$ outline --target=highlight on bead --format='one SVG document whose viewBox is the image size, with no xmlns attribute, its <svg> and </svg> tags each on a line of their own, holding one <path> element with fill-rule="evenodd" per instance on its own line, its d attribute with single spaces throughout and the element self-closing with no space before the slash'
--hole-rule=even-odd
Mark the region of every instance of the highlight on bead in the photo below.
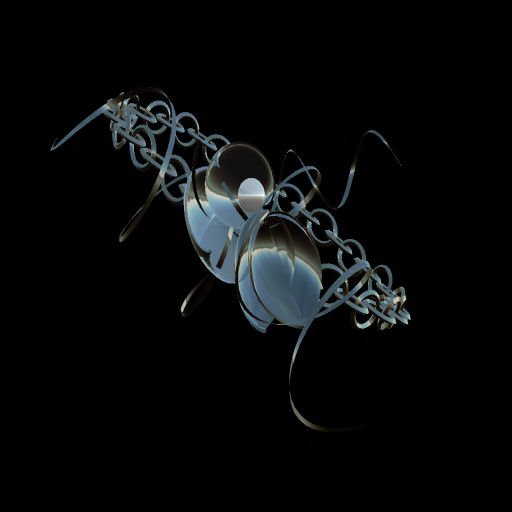
<svg viewBox="0 0 512 512">
<path fill-rule="evenodd" d="M 157 170 L 156 179 L 144 203 L 134 214 L 119 236 L 120 243 L 126 240 L 140 222 L 155 197 L 162 193 L 171 204 L 183 206 L 186 227 L 192 244 L 208 272 L 188 294 L 181 307 L 182 316 L 189 316 L 206 296 L 216 278 L 233 285 L 243 313 L 251 326 L 264 334 L 272 323 L 301 329 L 289 366 L 289 397 L 293 412 L 302 423 L 315 430 L 337 432 L 359 427 L 329 427 L 316 424 L 303 416 L 294 405 L 290 388 L 292 373 L 298 351 L 309 328 L 314 320 L 344 305 L 350 308 L 352 325 L 359 330 L 373 325 L 381 331 L 399 324 L 406 325 L 411 318 L 405 307 L 406 295 L 403 287 L 394 287 L 391 271 L 386 265 L 371 266 L 362 245 L 356 240 L 342 237 L 332 211 L 341 208 L 348 199 L 362 143 L 369 134 L 378 138 L 398 160 L 382 135 L 372 130 L 365 132 L 357 145 L 340 204 L 331 204 L 320 191 L 321 173 L 316 167 L 305 165 L 294 150 L 287 151 L 277 179 L 263 151 L 248 143 L 231 141 L 219 134 L 206 135 L 200 131 L 198 120 L 188 112 L 177 113 L 168 96 L 160 89 L 148 87 L 123 93 L 105 103 L 51 147 L 52 152 L 100 115 L 108 118 L 114 148 L 119 150 L 127 144 L 132 163 L 138 171 Z M 319 249 L 333 245 L 337 253 L 335 262 L 322 263 Z M 283 178 L 284 163 L 293 156 L 299 164 L 295 170 Z M 308 204 L 317 195 L 327 208 L 308 209 Z M 308 181 L 307 190 L 304 194 L 297 184 L 299 177 Z M 143 107 L 140 96 L 156 97 Z M 328 275 L 335 280 L 328 287 L 325 283 Z M 188 162 L 183 155 L 187 151 L 192 152 Z"/>
</svg>

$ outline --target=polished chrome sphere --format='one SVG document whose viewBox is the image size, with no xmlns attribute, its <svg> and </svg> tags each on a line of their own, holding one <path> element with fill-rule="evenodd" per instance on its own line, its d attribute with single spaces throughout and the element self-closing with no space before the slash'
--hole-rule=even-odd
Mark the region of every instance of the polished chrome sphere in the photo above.
<svg viewBox="0 0 512 512">
<path fill-rule="evenodd" d="M 247 143 L 231 143 L 220 149 L 211 160 L 205 177 L 205 192 L 209 206 L 219 221 L 236 229 L 240 229 L 250 215 L 259 210 L 268 200 L 274 189 L 274 181 L 272 172 L 269 162 L 260 150 Z"/>
</svg>

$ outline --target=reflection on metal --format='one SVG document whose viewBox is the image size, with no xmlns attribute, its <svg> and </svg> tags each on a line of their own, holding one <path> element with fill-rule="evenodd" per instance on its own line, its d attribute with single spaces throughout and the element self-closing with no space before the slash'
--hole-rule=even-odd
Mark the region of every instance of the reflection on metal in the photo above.
<svg viewBox="0 0 512 512">
<path fill-rule="evenodd" d="M 51 149 L 56 149 L 95 118 L 103 115 L 109 119 L 114 148 L 120 149 L 128 142 L 131 160 L 137 169 L 143 171 L 156 168 L 158 175 L 146 200 L 122 231 L 119 238 L 122 242 L 133 232 L 155 197 L 161 193 L 173 204 L 183 204 L 186 226 L 193 245 L 203 263 L 213 276 L 202 279 L 188 295 L 181 308 L 182 315 L 187 317 L 201 301 L 212 285 L 214 276 L 223 281 L 234 284 L 243 313 L 254 328 L 265 333 L 270 324 L 288 325 L 302 330 L 292 356 L 289 372 L 289 385 L 297 352 L 313 320 L 343 305 L 350 307 L 352 324 L 360 330 L 374 325 L 381 330 L 408 323 L 410 316 L 404 306 L 406 299 L 404 287 L 393 288 L 391 269 L 384 265 L 371 266 L 360 243 L 355 240 L 341 238 L 336 221 L 330 211 L 345 205 L 351 187 L 362 141 L 369 134 L 373 134 L 391 150 L 383 137 L 373 130 L 363 133 L 356 150 L 343 196 L 339 205 L 331 205 L 323 196 L 319 188 L 321 175 L 317 168 L 307 165 L 290 149 L 284 158 L 294 154 L 301 165 L 283 180 L 284 161 L 276 184 L 270 164 L 260 150 L 247 143 L 231 143 L 221 135 L 203 135 L 196 118 L 188 112 L 177 114 L 167 95 L 159 89 L 144 88 L 121 94 L 108 101 L 83 121 Z M 358 427 L 330 428 L 308 421 L 297 409 L 290 394 L 291 406 L 298 419 L 310 428 L 322 431 L 340 431 Z M 336 263 L 322 263 L 318 247 L 333 246 L 337 248 Z M 306 195 L 293 182 L 300 174 L 310 182 Z M 308 204 L 316 194 L 329 208 L 308 209 Z M 191 165 L 176 151 L 180 148 L 194 148 Z M 138 96 L 145 94 L 157 97 L 143 108 Z M 157 136 L 167 136 L 163 152 L 158 149 Z M 334 274 L 334 282 L 327 287 L 324 280 L 327 274 Z M 290 208 L 282 206 L 285 199 Z"/>
</svg>

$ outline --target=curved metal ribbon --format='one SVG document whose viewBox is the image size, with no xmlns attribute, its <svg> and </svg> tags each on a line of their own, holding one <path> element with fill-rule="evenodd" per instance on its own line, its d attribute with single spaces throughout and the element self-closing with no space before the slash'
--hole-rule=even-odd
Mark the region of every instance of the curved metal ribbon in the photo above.
<svg viewBox="0 0 512 512">
<path fill-rule="evenodd" d="M 341 208 L 346 202 L 348 198 L 352 184 L 356 169 L 362 144 L 367 135 L 372 134 L 376 136 L 389 150 L 400 166 L 402 165 L 384 137 L 378 132 L 374 130 L 368 130 L 362 134 L 358 142 L 351 164 L 343 196 L 339 204 L 336 206 L 332 203 L 324 196 L 319 187 L 321 182 L 321 173 L 315 166 L 306 166 L 298 154 L 294 150 L 290 149 L 286 153 L 281 166 L 278 184 L 275 191 L 276 193 L 282 185 L 287 183 L 296 176 L 305 172 L 311 184 L 311 188 L 308 192 L 304 199 L 304 208 L 311 200 L 316 193 L 323 202 L 330 210 L 335 210 Z M 295 155 L 303 167 L 295 171 L 283 180 L 282 177 L 286 160 L 289 154 Z M 315 171 L 317 175 L 315 181 L 311 176 L 310 171 Z"/>
<path fill-rule="evenodd" d="M 183 302 L 180 310 L 183 317 L 189 316 L 199 305 L 204 299 L 212 287 L 215 282 L 215 279 L 213 275 L 209 273 L 199 281 L 195 287 L 191 290 Z"/>
<path fill-rule="evenodd" d="M 363 424 L 347 427 L 328 427 L 317 424 L 309 420 L 299 412 L 293 400 L 291 390 L 291 377 L 297 354 L 304 338 L 316 315 L 315 314 L 303 328 L 296 343 L 292 356 L 290 364 L 288 381 L 289 391 L 289 398 L 292 409 L 296 417 L 306 426 L 314 430 L 325 432 L 341 432 L 358 429 L 367 425 Z M 317 312 L 323 307 L 327 300 L 339 287 L 343 283 L 350 277 L 362 270 L 367 270 L 370 266 L 367 261 L 361 261 L 352 267 L 341 275 L 330 287 L 324 294 L 320 300 L 318 305 Z M 348 300 L 348 296 L 344 301 Z"/>
<path fill-rule="evenodd" d="M 109 100 L 86 118 L 70 131 L 66 136 L 62 138 L 58 144 L 53 144 L 50 149 L 50 151 L 56 150 L 74 135 L 92 121 L 111 108 L 113 108 L 118 104 L 127 99 L 133 98 L 139 94 L 148 93 L 153 93 L 164 96 L 170 103 L 170 101 L 166 93 L 158 88 L 150 87 L 145 87 L 132 90 L 127 93 L 122 93 L 116 97 Z"/>
<path fill-rule="evenodd" d="M 291 202 L 292 209 L 288 214 L 292 216 L 303 215 L 307 221 L 309 234 L 319 246 L 338 244 L 338 267 L 328 264 L 322 265 L 322 269 L 331 269 L 341 274 L 321 298 L 316 313 L 303 328 L 294 349 L 290 364 L 288 384 L 290 404 L 295 415 L 303 424 L 312 429 L 325 432 L 340 432 L 362 428 L 365 424 L 347 427 L 327 427 L 312 422 L 299 412 L 293 400 L 291 388 L 291 378 L 296 357 L 303 340 L 314 319 L 327 313 L 344 304 L 348 304 L 352 309 L 352 324 L 360 329 L 368 327 L 377 319 L 379 329 L 389 328 L 396 323 L 395 317 L 405 324 L 410 318 L 409 312 L 401 308 L 406 300 L 403 288 L 391 291 L 392 276 L 388 267 L 381 265 L 373 269 L 368 262 L 363 248 L 356 240 L 340 240 L 336 223 L 331 214 L 326 210 L 319 209 L 309 212 L 306 207 L 316 194 L 331 211 L 341 208 L 347 202 L 356 169 L 362 144 L 366 136 L 370 134 L 374 135 L 389 149 L 400 166 L 401 163 L 383 136 L 374 130 L 369 130 L 362 135 L 358 142 L 351 164 L 349 174 L 343 195 L 338 205 L 331 203 L 320 191 L 321 172 L 315 166 L 306 166 L 300 157 L 293 149 L 286 153 L 281 166 L 278 183 L 274 192 L 272 210 L 281 210 L 279 203 L 279 195 L 286 195 L 283 189 L 291 187 L 299 196 L 298 202 Z M 311 224 L 320 225 L 316 212 L 323 213 L 331 219 L 332 230 L 326 229 L 327 240 L 322 240 L 316 237 Z M 306 175 L 312 185 L 306 195 L 289 182 L 302 173 Z M 293 172 L 283 180 L 283 173 L 287 157 L 292 154 L 299 160 L 301 167 Z M 382 268 L 386 270 L 388 278 L 388 286 L 381 287 L 380 294 L 373 289 L 372 282 L 381 283 L 377 271 Z M 343 263 L 343 252 L 353 255 L 352 247 L 358 248 L 360 257 L 355 257 L 355 264 L 348 269 Z M 363 276 L 356 285 L 349 289 L 347 280 L 362 273 Z M 370 319 L 360 324 L 357 320 L 357 313 L 370 315 Z M 357 294 L 368 282 L 369 290 L 357 296 Z M 336 295 L 337 301 L 330 303 L 326 302 L 332 295 Z M 315 180 L 311 175 L 311 171 L 316 173 Z M 393 316 L 388 314 L 394 307 Z M 397 305 L 401 309 L 396 313 Z M 343 294 L 341 286 L 345 288 Z"/>
</svg>

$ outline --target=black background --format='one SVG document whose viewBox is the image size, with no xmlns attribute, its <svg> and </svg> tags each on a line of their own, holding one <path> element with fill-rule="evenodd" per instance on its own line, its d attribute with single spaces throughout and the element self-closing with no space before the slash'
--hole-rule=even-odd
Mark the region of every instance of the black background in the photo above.
<svg viewBox="0 0 512 512">
<path fill-rule="evenodd" d="M 143 458 L 154 463 L 195 467 L 225 461 L 251 465 L 276 462 L 332 462 L 385 460 L 439 462 L 475 459 L 481 443 L 476 428 L 480 421 L 477 354 L 477 312 L 485 307 L 485 295 L 475 293 L 486 281 L 472 255 L 474 232 L 481 232 L 472 139 L 475 93 L 472 87 L 479 80 L 478 39 L 435 21 L 420 35 L 410 23 L 374 27 L 364 21 L 306 12 L 295 18 L 254 17 L 250 10 L 229 15 L 212 7 L 196 12 L 193 8 L 159 19 L 129 8 L 121 13 L 63 18 L 61 22 L 15 26 L 8 42 L 9 151 L 3 153 L 8 162 L 7 216 L 6 341 L 16 355 L 6 356 L 6 367 L 13 372 L 6 391 L 12 402 L 18 442 L 34 460 L 83 465 Z M 344 307 L 314 323 L 300 352 L 294 375 L 294 394 L 298 407 L 315 422 L 333 425 L 367 424 L 364 428 L 339 435 L 309 431 L 294 416 L 289 405 L 287 379 L 290 358 L 299 330 L 273 326 L 264 336 L 251 328 L 238 307 L 234 287 L 218 282 L 200 308 L 189 318 L 181 318 L 179 308 L 187 293 L 206 272 L 189 241 L 181 209 L 158 197 L 133 235 L 121 245 L 117 240 L 122 227 L 144 200 L 156 176 L 154 172 L 140 173 L 130 163 L 128 149 L 114 150 L 105 118 L 97 119 L 55 152 L 48 151 L 53 142 L 111 97 L 140 86 L 155 86 L 167 92 L 178 112 L 189 111 L 197 117 L 203 134 L 217 133 L 258 146 L 278 170 L 285 151 L 292 148 L 323 172 L 323 191 L 333 201 L 339 201 L 357 141 L 370 128 L 383 133 L 403 164 L 399 168 L 377 139 L 366 139 L 348 204 L 336 213 L 341 236 L 361 241 L 372 264 L 387 263 L 393 272 L 396 286 L 405 285 L 412 322 L 384 332 L 355 330 Z"/>
</svg>

